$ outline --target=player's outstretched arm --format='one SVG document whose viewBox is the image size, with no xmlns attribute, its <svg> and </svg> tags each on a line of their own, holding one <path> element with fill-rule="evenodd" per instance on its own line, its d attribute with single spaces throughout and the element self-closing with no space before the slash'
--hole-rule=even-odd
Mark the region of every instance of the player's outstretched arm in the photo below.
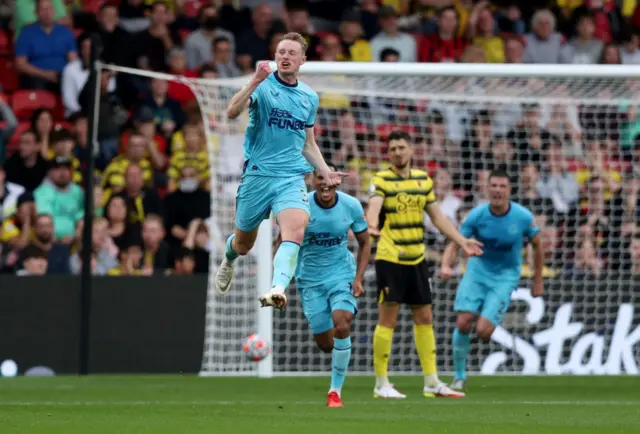
<svg viewBox="0 0 640 434">
<path fill-rule="evenodd" d="M 457 257 L 458 251 L 458 245 L 452 242 L 447 245 L 444 251 L 442 258 L 440 272 L 440 277 L 444 280 L 448 280 L 454 276 L 453 266 Z"/>
<path fill-rule="evenodd" d="M 544 257 L 544 253 L 542 245 L 539 239 L 539 235 L 537 235 L 532 238 L 531 242 L 534 252 L 534 263 L 533 282 L 533 286 L 531 291 L 532 297 L 538 297 L 543 295 L 543 277 Z"/>
<path fill-rule="evenodd" d="M 347 174 L 342 172 L 333 172 L 327 165 L 315 139 L 314 127 L 310 127 L 306 129 L 306 138 L 302 154 L 305 158 L 323 178 L 324 185 L 329 186 L 336 186 L 340 185 L 342 176 L 346 178 Z"/>
<path fill-rule="evenodd" d="M 250 99 L 253 92 L 257 89 L 261 82 L 265 80 L 272 72 L 268 62 L 263 62 L 259 64 L 258 68 L 247 85 L 246 85 L 231 98 L 227 108 L 227 116 L 231 119 L 235 119 L 245 110 L 249 107 L 251 102 Z"/>
<path fill-rule="evenodd" d="M 437 202 L 431 202 L 425 206 L 425 209 L 435 227 L 451 241 L 455 243 L 464 250 L 465 253 L 470 256 L 477 256 L 482 254 L 481 248 L 482 244 L 476 240 L 464 237 L 455 227 L 449 219 L 443 214 L 438 205 Z"/>
</svg>

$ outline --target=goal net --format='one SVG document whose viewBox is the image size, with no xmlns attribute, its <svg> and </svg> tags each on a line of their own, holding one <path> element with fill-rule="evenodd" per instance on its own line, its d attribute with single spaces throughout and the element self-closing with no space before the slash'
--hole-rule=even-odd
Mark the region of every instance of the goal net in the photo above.
<svg viewBox="0 0 640 434">
<path fill-rule="evenodd" d="M 401 129 L 413 136 L 413 168 L 426 170 L 435 181 L 435 191 L 444 214 L 458 226 L 470 208 L 488 201 L 487 181 L 490 170 L 506 169 L 513 183 L 513 199 L 528 207 L 535 215 L 545 253 L 545 298 L 533 300 L 529 294 L 533 255 L 525 248 L 522 281 L 504 320 L 487 345 L 474 342 L 468 368 L 474 373 L 577 374 L 607 374 L 638 373 L 640 326 L 636 294 L 640 288 L 640 214 L 639 117 L 640 69 L 579 66 L 446 64 L 375 64 L 308 62 L 300 78 L 320 94 L 320 107 L 316 121 L 316 138 L 327 160 L 350 174 L 341 189 L 359 198 L 366 207 L 371 176 L 386 167 L 386 138 L 392 130 Z M 232 289 L 225 297 L 215 296 L 213 277 L 224 250 L 222 243 L 233 230 L 235 193 L 242 170 L 242 135 L 247 119 L 229 123 L 226 117 L 226 102 L 249 78 L 227 80 L 183 80 L 195 91 L 208 130 L 212 171 L 212 219 L 217 225 L 219 249 L 212 255 L 202 375 L 312 375 L 330 372 L 330 358 L 316 349 L 293 286 L 289 290 L 289 305 L 284 313 L 258 308 L 257 295 L 269 289 L 273 234 L 276 229 L 273 222 L 264 222 L 255 252 L 238 261 Z M 372 265 L 366 275 L 365 290 L 353 327 L 353 352 L 350 373 L 372 374 L 372 336 L 378 318 L 375 276 Z M 434 319 L 438 348 L 438 367 L 441 372 L 452 371 L 451 336 L 455 322 L 453 305 L 458 278 L 464 273 L 464 260 L 457 263 L 457 278 L 446 282 L 433 277 Z M 392 373 L 421 373 L 413 339 L 410 310 L 404 307 L 398 320 L 389 367 Z M 256 331 L 272 343 L 273 356 L 258 364 L 246 360 L 240 342 Z M 436 272 L 446 241 L 425 215 L 427 257 Z"/>
</svg>

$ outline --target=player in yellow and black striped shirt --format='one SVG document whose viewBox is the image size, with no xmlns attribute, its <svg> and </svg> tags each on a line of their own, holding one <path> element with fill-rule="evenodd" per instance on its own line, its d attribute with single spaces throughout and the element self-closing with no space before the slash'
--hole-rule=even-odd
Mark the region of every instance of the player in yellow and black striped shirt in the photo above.
<svg viewBox="0 0 640 434">
<path fill-rule="evenodd" d="M 482 254 L 478 242 L 463 237 L 440 210 L 433 189 L 433 182 L 424 171 L 411 168 L 411 138 L 406 132 L 396 131 L 388 136 L 388 154 L 392 167 L 376 174 L 372 180 L 367 217 L 370 234 L 380 238 L 376 256 L 376 271 L 379 296 L 379 319 L 374 334 L 374 367 L 376 374 L 374 396 L 384 398 L 405 398 L 389 383 L 387 373 L 393 333 L 401 303 L 411 305 L 414 322 L 414 337 L 425 380 L 423 394 L 427 397 L 439 396 L 460 397 L 465 395 L 452 390 L 439 380 L 436 367 L 435 340 L 432 322 L 430 272 L 425 261 L 424 228 L 424 211 L 428 213 L 435 227 L 452 241 L 460 245 L 468 255 Z"/>
</svg>

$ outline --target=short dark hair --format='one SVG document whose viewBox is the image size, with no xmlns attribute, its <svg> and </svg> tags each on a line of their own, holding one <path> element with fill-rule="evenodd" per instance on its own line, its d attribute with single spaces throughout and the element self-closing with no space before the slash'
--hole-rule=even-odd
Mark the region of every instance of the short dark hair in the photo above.
<svg viewBox="0 0 640 434">
<path fill-rule="evenodd" d="M 156 0 L 158 1 L 153 2 L 150 8 L 151 11 L 155 11 L 155 10 L 158 6 L 162 6 L 166 8 L 168 11 L 169 7 L 166 1 L 160 0 Z"/>
<path fill-rule="evenodd" d="M 224 36 L 217 36 L 219 37 L 215 37 L 212 43 L 212 47 L 215 47 L 217 44 L 225 42 L 230 43 L 230 39 Z"/>
<path fill-rule="evenodd" d="M 23 260 L 34 259 L 47 259 L 48 257 L 47 253 L 42 249 L 32 244 L 30 244 L 23 249 L 22 254 Z"/>
<path fill-rule="evenodd" d="M 193 250 L 186 247 L 181 247 L 175 252 L 175 256 L 174 259 L 177 260 L 182 260 L 186 258 L 190 258 L 194 259 L 194 252 Z"/>
<path fill-rule="evenodd" d="M 33 129 L 27 129 L 21 133 L 20 137 L 22 137 L 26 135 L 33 135 L 36 140 L 38 140 L 38 136 L 37 132 Z"/>
<path fill-rule="evenodd" d="M 454 5 L 446 5 L 437 10 L 437 17 L 440 18 L 441 18 L 444 13 L 448 11 L 451 11 L 455 13 L 456 15 L 456 17 L 458 17 L 458 13 Z"/>
<path fill-rule="evenodd" d="M 115 8 L 116 10 L 118 9 L 118 5 L 114 2 L 112 1 L 108 1 L 104 3 L 100 6 L 99 12 L 103 12 L 105 10 L 109 8 Z"/>
<path fill-rule="evenodd" d="M 428 116 L 428 123 L 441 124 L 443 124 L 445 121 L 443 114 L 438 110 L 431 110 Z"/>
<path fill-rule="evenodd" d="M 499 168 L 495 168 L 497 169 L 492 170 L 489 176 L 489 179 L 494 178 L 506 178 L 510 183 L 510 178 L 508 174 L 505 169 Z"/>
<path fill-rule="evenodd" d="M 394 130 L 388 135 L 387 140 L 388 143 L 394 140 L 404 140 L 409 144 L 411 144 L 411 137 L 408 132 L 400 130 Z"/>
<path fill-rule="evenodd" d="M 75 141 L 74 135 L 68 130 L 63 128 L 62 129 L 54 130 L 51 135 L 51 143 L 54 144 L 65 141 Z"/>
<path fill-rule="evenodd" d="M 208 72 L 212 72 L 216 74 L 218 74 L 218 71 L 215 65 L 209 64 L 205 64 L 200 68 L 199 72 L 199 76 L 203 76 L 204 74 Z"/>
<path fill-rule="evenodd" d="M 71 123 L 75 123 L 80 120 L 83 119 L 88 119 L 88 118 L 87 114 L 81 111 L 77 111 L 73 113 L 67 118 L 67 121 Z"/>
<path fill-rule="evenodd" d="M 218 9 L 213 2 L 209 2 L 204 5 L 198 10 L 197 17 L 198 21 L 201 21 L 204 17 L 204 12 L 209 9 L 214 9 L 217 13 Z"/>
<path fill-rule="evenodd" d="M 396 50 L 390 47 L 386 48 L 381 51 L 379 61 L 383 62 L 385 58 L 389 56 L 393 56 L 400 57 L 400 53 Z"/>
</svg>

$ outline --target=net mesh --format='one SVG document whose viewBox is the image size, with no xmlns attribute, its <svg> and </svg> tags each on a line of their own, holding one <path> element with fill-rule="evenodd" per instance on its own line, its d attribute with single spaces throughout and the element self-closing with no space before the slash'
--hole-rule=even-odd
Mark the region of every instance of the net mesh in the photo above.
<svg viewBox="0 0 640 434">
<path fill-rule="evenodd" d="M 514 293 L 512 306 L 489 344 L 474 345 L 468 366 L 472 372 L 577 373 L 636 373 L 640 338 L 639 318 L 634 313 L 640 273 L 640 241 L 638 237 L 640 172 L 636 139 L 640 126 L 637 98 L 640 88 L 640 80 L 568 77 L 564 78 L 517 78 L 309 75 L 300 77 L 320 95 L 320 107 L 316 122 L 316 138 L 327 160 L 349 173 L 341 189 L 367 203 L 371 176 L 388 165 L 385 160 L 385 138 L 394 128 L 409 131 L 414 138 L 414 167 L 426 170 L 435 179 L 437 196 L 444 213 L 458 226 L 469 208 L 487 201 L 485 185 L 490 169 L 503 168 L 511 175 L 514 199 L 531 209 L 541 230 L 541 240 L 545 250 L 545 299 L 531 300 L 527 290 L 532 268 L 531 253 L 525 249 L 522 288 Z M 242 170 L 242 136 L 247 117 L 233 123 L 226 119 L 226 103 L 247 79 L 191 81 L 207 124 L 212 165 L 212 214 L 218 226 L 220 246 L 212 261 L 202 373 L 218 375 L 255 373 L 257 364 L 247 361 L 240 345 L 246 336 L 257 331 L 257 295 L 269 288 L 257 288 L 257 263 L 254 255 L 239 260 L 232 290 L 226 297 L 216 297 L 212 279 L 224 249 L 224 240 L 233 230 L 235 193 Z M 273 373 L 303 375 L 330 371 L 330 358 L 316 349 L 294 289 L 290 288 L 287 312 L 273 314 Z M 372 336 L 377 320 L 375 277 L 372 266 L 366 275 L 365 290 L 353 327 L 354 349 L 350 372 L 372 373 Z M 445 282 L 434 279 L 434 319 L 438 344 L 438 367 L 441 372 L 452 370 L 450 339 L 456 318 L 452 312 L 457 280 Z M 403 307 L 396 329 L 390 366 L 392 372 L 421 373 L 414 345 L 410 311 Z M 446 243 L 425 215 L 427 256 L 436 271 Z M 464 272 L 464 261 L 458 261 L 458 277 Z M 579 325 L 572 329 L 564 320 Z"/>
</svg>

